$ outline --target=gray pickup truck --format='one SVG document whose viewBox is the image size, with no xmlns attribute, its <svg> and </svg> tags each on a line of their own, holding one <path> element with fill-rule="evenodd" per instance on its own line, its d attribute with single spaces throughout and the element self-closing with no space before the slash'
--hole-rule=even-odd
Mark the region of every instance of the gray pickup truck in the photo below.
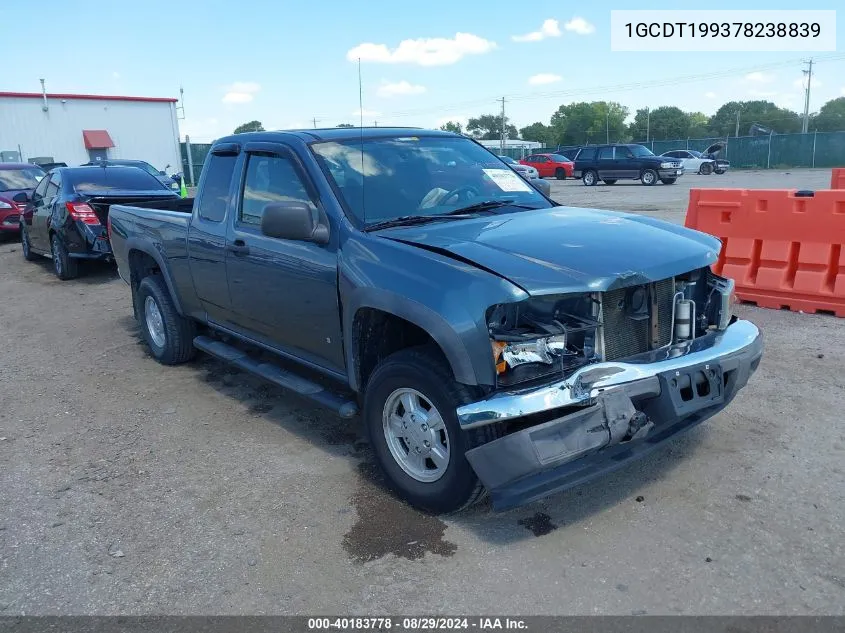
<svg viewBox="0 0 845 633">
<path fill-rule="evenodd" d="M 726 407 L 760 364 L 763 346 L 759 328 L 732 315 L 733 283 L 710 272 L 721 246 L 714 237 L 644 216 L 558 206 L 475 141 L 450 133 L 415 129 L 340 129 L 238 134 L 215 141 L 204 166 L 196 199 L 110 208 L 109 235 L 121 277 L 130 285 L 135 315 L 153 358 L 166 365 L 189 361 L 199 349 L 332 409 L 343 418 L 360 417 L 391 488 L 413 505 L 432 512 L 457 511 L 489 492 L 495 510 L 512 507 L 575 485 L 641 457 Z"/>
</svg>

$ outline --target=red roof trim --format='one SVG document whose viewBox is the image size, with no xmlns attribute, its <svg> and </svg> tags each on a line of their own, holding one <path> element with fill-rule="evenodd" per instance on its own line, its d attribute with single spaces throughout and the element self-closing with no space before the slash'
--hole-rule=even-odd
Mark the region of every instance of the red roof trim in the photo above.
<svg viewBox="0 0 845 633">
<path fill-rule="evenodd" d="M 129 101 L 142 102 L 169 102 L 174 103 L 178 101 L 176 98 L 152 97 L 122 96 L 106 95 L 49 93 L 46 95 L 48 99 L 70 99 L 93 100 Z M 36 98 L 41 99 L 43 95 L 39 93 L 9 92 L 0 92 L 0 97 L 31 98 Z"/>
</svg>

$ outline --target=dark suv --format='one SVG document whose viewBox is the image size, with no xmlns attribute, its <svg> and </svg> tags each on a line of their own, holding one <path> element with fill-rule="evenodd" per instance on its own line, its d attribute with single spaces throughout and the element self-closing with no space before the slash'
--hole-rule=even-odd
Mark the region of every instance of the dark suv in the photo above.
<svg viewBox="0 0 845 633">
<path fill-rule="evenodd" d="M 581 177 L 584 184 L 593 187 L 600 180 L 609 185 L 615 184 L 619 179 L 638 179 L 645 185 L 654 185 L 658 180 L 665 184 L 673 184 L 684 173 L 682 161 L 654 155 L 651 151 L 642 145 L 630 144 L 609 144 L 583 147 L 576 156 L 574 168 L 574 177 Z"/>
</svg>

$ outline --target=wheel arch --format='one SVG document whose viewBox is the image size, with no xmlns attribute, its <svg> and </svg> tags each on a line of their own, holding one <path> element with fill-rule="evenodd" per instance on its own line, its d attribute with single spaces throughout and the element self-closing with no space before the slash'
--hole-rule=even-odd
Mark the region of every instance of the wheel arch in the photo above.
<svg viewBox="0 0 845 633">
<path fill-rule="evenodd" d="M 164 280 L 165 284 L 177 311 L 180 315 L 184 315 L 179 295 L 175 292 L 175 287 L 168 268 L 164 263 L 164 259 L 152 243 L 147 240 L 132 237 L 126 241 L 127 262 L 129 267 L 129 282 L 134 294 L 143 278 L 151 274 L 160 274 Z"/>
</svg>

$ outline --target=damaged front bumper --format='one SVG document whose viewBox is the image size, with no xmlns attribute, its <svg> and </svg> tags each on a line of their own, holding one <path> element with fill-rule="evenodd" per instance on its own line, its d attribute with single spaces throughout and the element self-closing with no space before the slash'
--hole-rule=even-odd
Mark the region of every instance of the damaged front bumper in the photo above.
<svg viewBox="0 0 845 633">
<path fill-rule="evenodd" d="M 571 409 L 559 418 L 513 433 L 468 451 L 466 457 L 491 495 L 496 510 L 514 507 L 571 487 L 617 468 L 652 451 L 667 440 L 714 415 L 729 403 L 759 365 L 763 350 L 762 338 L 758 328 L 748 321 L 737 320 L 724 330 L 618 362 L 604 362 L 582 368 L 564 380 L 545 386 L 494 394 L 484 400 L 458 407 L 458 420 L 464 429 L 567 407 Z"/>
</svg>

